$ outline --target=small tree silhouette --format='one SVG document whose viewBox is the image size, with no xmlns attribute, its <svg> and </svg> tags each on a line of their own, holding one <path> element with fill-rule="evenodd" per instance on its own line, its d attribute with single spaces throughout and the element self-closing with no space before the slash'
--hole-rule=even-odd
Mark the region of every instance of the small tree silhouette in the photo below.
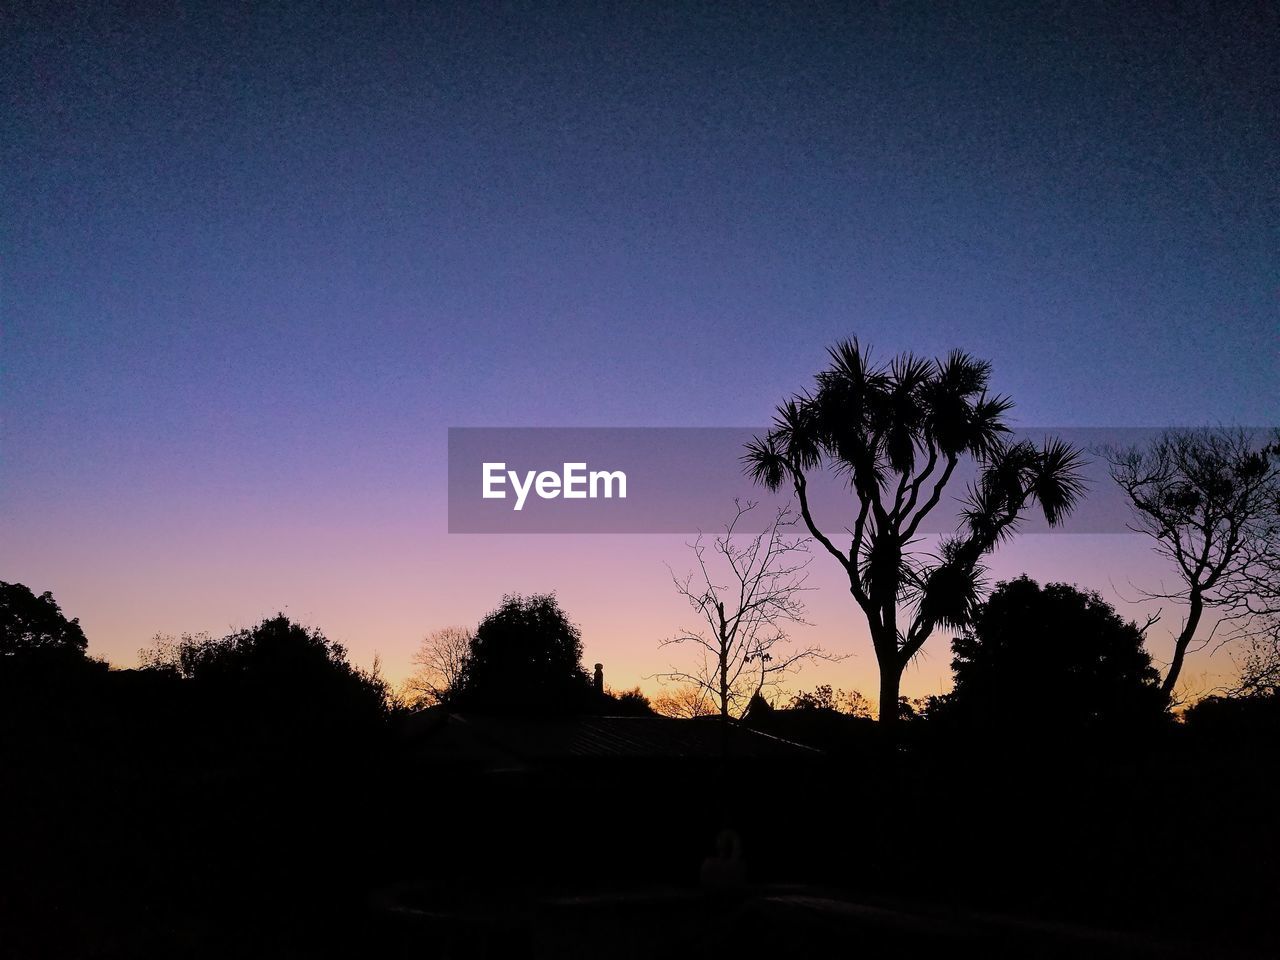
<svg viewBox="0 0 1280 960">
<path fill-rule="evenodd" d="M 405 680 L 402 694 L 412 707 L 430 706 L 445 701 L 465 670 L 474 637 L 473 631 L 463 627 L 453 626 L 437 630 L 426 636 L 412 659 L 417 669 Z"/>
<path fill-rule="evenodd" d="M 585 710 L 593 697 L 591 683 L 582 664 L 582 643 L 579 629 L 567 617 L 553 594 L 527 596 L 507 595 L 498 608 L 487 615 L 476 630 L 464 668 L 446 699 L 454 709 L 496 713 L 517 712 L 552 713 Z"/>
<path fill-rule="evenodd" d="M 1272 614 L 1265 617 L 1261 626 L 1251 630 L 1244 639 L 1243 650 L 1234 658 L 1237 674 L 1229 693 L 1234 697 L 1275 696 L 1280 692 L 1280 616 Z"/>
<path fill-rule="evenodd" d="M 743 712 L 754 695 L 777 688 L 789 672 L 808 660 L 833 658 L 818 646 L 788 648 L 787 625 L 806 623 L 802 597 L 809 558 L 807 539 L 788 536 L 796 521 L 787 508 L 780 509 L 765 532 L 752 536 L 741 533 L 744 520 L 757 504 L 735 500 L 735 513 L 722 534 L 708 542 L 702 535 L 691 545 L 698 569 L 682 578 L 672 573 L 676 588 L 696 613 L 701 623 L 662 642 L 662 646 L 683 645 L 696 647 L 702 655 L 699 665 L 689 669 L 673 669 L 659 676 L 664 680 L 702 688 L 716 704 L 722 720 Z"/>
<path fill-rule="evenodd" d="M 704 686 L 691 684 L 682 684 L 668 688 L 653 698 L 651 707 L 660 715 L 674 718 L 685 719 L 714 716 L 718 713 L 715 701 Z"/>
<path fill-rule="evenodd" d="M 870 718 L 872 714 L 871 705 L 859 691 L 853 690 L 834 689 L 828 684 L 816 686 L 812 691 L 800 691 L 792 696 L 787 706 L 793 710 L 822 710 L 836 712 L 860 718 Z"/>
</svg>

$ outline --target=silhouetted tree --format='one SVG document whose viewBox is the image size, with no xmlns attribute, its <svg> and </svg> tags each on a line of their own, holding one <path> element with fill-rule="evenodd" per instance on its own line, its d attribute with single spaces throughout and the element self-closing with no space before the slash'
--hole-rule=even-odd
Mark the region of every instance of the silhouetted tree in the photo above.
<svg viewBox="0 0 1280 960">
<path fill-rule="evenodd" d="M 788 708 L 794 710 L 826 710 L 869 719 L 872 715 L 871 705 L 859 691 L 853 690 L 834 689 L 828 684 L 816 686 L 812 691 L 800 691 L 793 695 L 788 704 Z"/>
<path fill-rule="evenodd" d="M 1280 611 L 1280 433 L 1263 438 L 1246 429 L 1169 430 L 1145 449 L 1106 450 L 1112 477 L 1124 491 L 1135 515 L 1134 529 L 1154 539 L 1156 551 L 1173 562 L 1183 585 L 1176 591 L 1146 591 L 1148 597 L 1175 600 L 1186 605 L 1186 619 L 1175 640 L 1173 656 L 1161 685 L 1165 696 L 1172 701 L 1186 657 L 1196 639 L 1206 609 L 1216 608 L 1221 620 L 1246 621 Z"/>
<path fill-rule="evenodd" d="M 705 687 L 692 684 L 681 684 L 665 690 L 653 698 L 652 703 L 653 709 L 662 716 L 684 719 L 689 719 L 716 715 L 718 711 L 715 702 Z"/>
<path fill-rule="evenodd" d="M 465 666 L 449 694 L 447 703 L 454 709 L 496 713 L 511 712 L 558 713 L 590 709 L 595 694 L 582 663 L 581 631 L 568 618 L 551 594 L 525 597 L 517 595 L 505 596 L 501 605 L 485 617 L 475 632 Z"/>
<path fill-rule="evenodd" d="M 858 690 L 837 690 L 835 696 L 836 709 L 841 712 L 852 716 L 870 719 L 873 714 L 869 700 Z"/>
<path fill-rule="evenodd" d="M 898 703 L 898 717 L 900 721 L 905 723 L 926 720 L 929 715 L 937 698 L 913 698 L 900 695 Z"/>
<path fill-rule="evenodd" d="M 1243 640 L 1243 648 L 1234 659 L 1237 671 L 1237 675 L 1229 692 L 1235 698 L 1277 694 L 1280 690 L 1280 616 L 1272 614 L 1262 618 L 1262 622 L 1252 628 Z"/>
<path fill-rule="evenodd" d="M 662 642 L 662 646 L 687 645 L 696 647 L 702 661 L 690 670 L 673 669 L 661 676 L 664 680 L 701 686 L 716 702 L 722 720 L 743 712 L 753 695 L 777 688 L 788 673 L 807 660 L 832 658 L 819 647 L 788 648 L 786 625 L 806 623 L 802 594 L 808 562 L 808 540 L 787 536 L 796 521 L 785 508 L 777 512 L 767 530 L 753 537 L 741 534 L 744 519 L 757 504 L 735 501 L 735 515 L 709 544 L 701 535 L 690 545 L 699 569 L 682 578 L 671 574 L 678 590 L 703 622 Z"/>
<path fill-rule="evenodd" d="M 1159 687 L 1159 676 L 1143 646 L 1143 628 L 1122 618 L 1098 594 L 1057 582 L 1042 586 L 1025 576 L 1000 584 L 978 609 L 969 629 L 952 639 L 955 690 L 942 700 L 948 719 L 1018 732 L 1057 728 L 1066 731 L 1102 730 L 1148 723 L 1162 716 L 1164 703 Z"/>
<path fill-rule="evenodd" d="M 652 716 L 656 714 L 649 699 L 638 686 L 629 690 L 621 691 L 605 690 L 605 702 L 602 706 L 602 710 L 611 715 L 624 716 Z"/>
<path fill-rule="evenodd" d="M 1259 759 L 1264 765 L 1269 763 L 1266 757 L 1273 756 L 1276 743 L 1280 741 L 1280 694 L 1273 688 L 1245 695 L 1226 697 L 1213 695 L 1201 699 L 1188 707 L 1183 716 L 1187 728 L 1192 734 L 1208 741 L 1218 748 L 1243 752 L 1242 760 L 1247 764 Z"/>
<path fill-rule="evenodd" d="M 800 691 L 793 695 L 788 704 L 788 709 L 811 710 L 823 710 L 836 711 L 836 706 L 834 689 L 828 684 L 816 686 L 812 691 Z"/>
<path fill-rule="evenodd" d="M 194 675 L 196 664 L 205 658 L 207 649 L 217 643 L 206 631 L 194 634 L 189 633 L 176 637 L 158 633 L 152 640 L 151 646 L 138 650 L 139 667 L 144 671 L 171 674 L 182 679 L 191 679 Z"/>
<path fill-rule="evenodd" d="M 428 706 L 445 701 L 464 671 L 474 637 L 473 631 L 465 627 L 453 626 L 437 630 L 426 636 L 413 658 L 416 669 L 404 683 L 404 695 L 410 705 L 415 707 Z"/>
<path fill-rule="evenodd" d="M 851 592 L 867 621 L 880 672 L 880 722 L 889 731 L 896 722 L 901 673 L 938 626 L 957 628 L 968 623 L 979 594 L 982 558 L 1013 532 L 1026 510 L 1037 505 L 1051 526 L 1060 523 L 1083 493 L 1078 450 L 1054 438 L 1037 447 L 1030 442 L 1006 443 L 1008 398 L 988 395 L 990 364 L 958 351 L 935 361 L 904 354 L 878 367 L 854 339 L 830 349 L 831 365 L 817 376 L 815 391 L 796 395 L 779 407 L 772 431 L 750 443 L 744 460 L 753 479 L 772 490 L 791 486 L 809 531 L 846 572 Z M 923 521 L 937 506 L 958 465 L 966 457 L 978 463 L 979 479 L 969 492 L 960 532 L 942 539 L 936 557 L 917 556 L 910 550 Z M 821 528 L 810 510 L 808 482 L 825 468 L 845 478 L 854 497 L 850 547 L 843 552 Z"/>
<path fill-rule="evenodd" d="M 217 711 L 231 706 L 247 725 L 264 725 L 279 730 L 334 730 L 355 724 L 377 722 L 385 713 L 389 691 L 376 670 L 364 671 L 348 662 L 345 647 L 328 639 L 318 628 L 305 628 L 279 613 L 255 626 L 216 639 L 206 634 L 186 635 L 178 639 L 158 637 L 152 648 L 139 652 L 144 668 L 175 673 L 201 690 Z"/>
<path fill-rule="evenodd" d="M 49 591 L 37 596 L 25 584 L 0 582 L 0 660 L 11 658 L 83 658 L 87 647 L 87 640 L 77 618 L 68 621 Z"/>
</svg>

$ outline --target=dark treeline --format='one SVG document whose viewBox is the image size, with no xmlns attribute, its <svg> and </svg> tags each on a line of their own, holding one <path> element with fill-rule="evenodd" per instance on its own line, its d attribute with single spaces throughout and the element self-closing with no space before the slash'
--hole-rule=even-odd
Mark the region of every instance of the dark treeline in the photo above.
<svg viewBox="0 0 1280 960">
<path fill-rule="evenodd" d="M 471 633 L 460 671 L 434 707 L 410 709 L 376 675 L 352 666 L 341 646 L 281 615 L 220 638 L 157 640 L 137 670 L 115 670 L 89 657 L 79 625 L 20 584 L 3 585 L 3 741 L 8 809 L 3 899 L 7 949 L 20 956 L 431 955 L 647 955 L 658 948 L 689 956 L 716 944 L 787 952 L 839 947 L 851 936 L 872 956 L 950 944 L 952 934 L 843 927 L 802 915 L 761 915 L 748 897 L 650 904 L 626 926 L 587 908 L 568 917 L 576 933 L 566 942 L 557 916 L 530 912 L 530 899 L 553 893 L 698 888 L 698 868 L 718 832 L 731 828 L 747 853 L 751 890 L 798 883 L 860 902 L 1012 914 L 1142 937 L 1102 955 L 1160 955 L 1168 943 L 1214 944 L 1228 952 L 1264 946 L 1264 915 L 1276 894 L 1272 857 L 1280 703 L 1273 689 L 1203 700 L 1174 721 L 1136 624 L 1125 622 L 1094 593 L 1022 579 L 999 585 L 953 644 L 955 690 L 947 697 L 903 706 L 896 752 L 885 754 L 879 727 L 855 702 L 821 689 L 772 707 L 759 697 L 741 724 L 824 752 L 779 765 L 731 755 L 698 763 L 560 764 L 521 775 L 492 773 L 463 758 L 424 760 L 414 726 L 439 711 L 513 716 L 530 729 L 574 717 L 650 714 L 642 695 L 600 693 L 583 662 L 582 637 L 552 597 L 509 597 Z M 1098 952 L 1097 944 L 1070 941 L 1055 956 Z M 1004 955 L 1026 955 L 1027 944 L 1015 940 Z M 891 804 L 872 788 L 893 783 Z M 715 717 L 673 722 L 719 726 Z"/>
</svg>

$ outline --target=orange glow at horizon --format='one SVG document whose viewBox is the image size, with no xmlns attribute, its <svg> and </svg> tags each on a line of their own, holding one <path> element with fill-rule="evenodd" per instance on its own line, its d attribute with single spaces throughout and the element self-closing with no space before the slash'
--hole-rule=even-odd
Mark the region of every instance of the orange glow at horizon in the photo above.
<svg viewBox="0 0 1280 960">
<path fill-rule="evenodd" d="M 167 534 L 101 519 L 97 551 L 56 549 L 48 545 L 10 540 L 10 550 L 25 561 L 8 575 L 39 592 L 51 589 L 67 616 L 80 618 L 94 654 L 122 668 L 137 665 L 137 654 L 156 634 L 225 633 L 281 611 L 345 645 L 352 660 L 368 668 L 377 655 L 385 677 L 397 686 L 410 672 L 412 656 L 425 635 L 443 626 L 474 625 L 508 593 L 553 592 L 582 631 L 586 664 L 604 663 L 606 683 L 615 691 L 640 687 L 651 696 L 662 689 L 655 677 L 694 652 L 657 645 L 692 620 L 685 602 L 673 589 L 666 563 L 679 572 L 692 561 L 686 537 L 670 535 L 456 535 L 418 536 L 408 522 L 392 525 L 369 510 L 349 509 L 345 523 L 322 527 L 305 524 L 303 510 L 296 505 L 265 515 L 252 514 L 198 531 L 175 520 Z M 1172 576 L 1140 535 L 1023 535 L 999 550 L 988 565 L 990 583 L 1025 573 L 1042 582 L 1063 581 L 1098 591 L 1126 617 L 1142 620 L 1156 605 L 1134 602 L 1143 586 L 1155 588 Z M 808 665 L 788 680 L 789 691 L 825 684 L 874 696 L 878 686 L 875 660 L 861 617 L 835 564 L 815 553 L 806 600 L 812 625 L 792 630 L 796 643 L 817 643 L 847 659 Z M 938 632 L 903 675 L 903 695 L 920 698 L 950 689 L 949 637 Z M 1192 693 L 1204 693 L 1226 680 L 1232 667 L 1228 652 L 1206 650 L 1192 656 L 1184 675 Z M 1167 662 L 1179 616 L 1166 602 L 1162 622 L 1148 634 L 1148 647 L 1159 666 Z M 427 510 L 413 520 L 425 529 L 444 522 Z"/>
</svg>

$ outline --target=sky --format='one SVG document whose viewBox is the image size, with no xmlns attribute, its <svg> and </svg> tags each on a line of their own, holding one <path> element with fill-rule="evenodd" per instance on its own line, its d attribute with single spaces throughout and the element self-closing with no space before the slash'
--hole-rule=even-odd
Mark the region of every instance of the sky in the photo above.
<svg viewBox="0 0 1280 960">
<path fill-rule="evenodd" d="M 0 578 L 48 591 L 84 626 L 93 653 L 126 667 L 156 633 L 225 632 L 283 609 L 347 644 L 355 660 L 401 677 L 422 634 L 452 623 L 474 624 L 507 593 L 555 590 L 614 686 L 646 685 L 672 658 L 656 644 L 687 621 L 664 565 L 688 562 L 681 536 L 448 535 L 445 436 L 450 426 L 757 426 L 822 366 L 827 345 L 854 334 L 881 352 L 968 350 L 988 359 L 1020 425 L 1143 426 L 1276 423 L 1279 14 L 1270 4 L 956 3 L 805 4 L 320 3 L 21 5 L 5 14 L 0 64 L 6 98 L 0 233 Z M 1170 575 L 1139 536 L 1029 536 L 1000 551 L 991 573 L 1078 582 L 1121 604 Z M 874 691 L 874 660 L 837 571 L 817 561 L 808 638 L 850 656 L 799 679 Z M 937 637 L 904 682 L 914 696 L 946 689 L 949 654 Z M 1159 660 L 1178 615 L 1169 608 L 1150 641 Z M 1187 670 L 1210 681 L 1230 664 L 1201 656 Z"/>
</svg>

